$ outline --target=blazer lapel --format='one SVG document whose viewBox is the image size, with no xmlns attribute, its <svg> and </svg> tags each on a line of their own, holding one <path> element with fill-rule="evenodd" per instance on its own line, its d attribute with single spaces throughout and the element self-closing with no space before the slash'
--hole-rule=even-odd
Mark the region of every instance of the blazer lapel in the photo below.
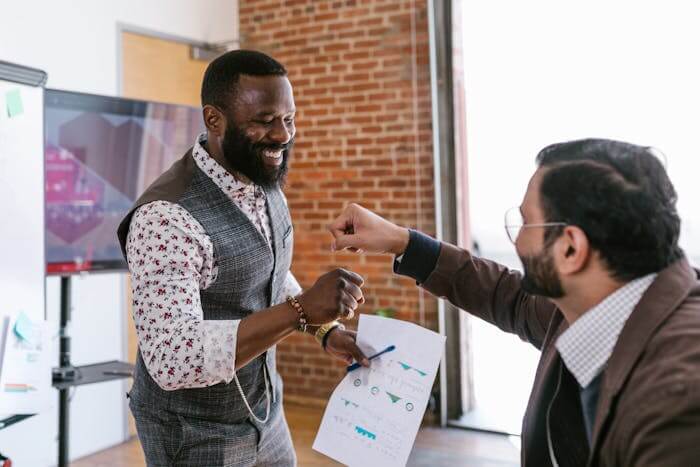
<svg viewBox="0 0 700 467">
<path fill-rule="evenodd" d="M 656 279 L 647 290 L 624 326 L 611 356 L 601 384 L 600 395 L 592 435 L 591 452 L 592 458 L 598 448 L 615 399 L 654 333 L 688 295 L 697 275 L 684 257 L 659 273 Z"/>
</svg>

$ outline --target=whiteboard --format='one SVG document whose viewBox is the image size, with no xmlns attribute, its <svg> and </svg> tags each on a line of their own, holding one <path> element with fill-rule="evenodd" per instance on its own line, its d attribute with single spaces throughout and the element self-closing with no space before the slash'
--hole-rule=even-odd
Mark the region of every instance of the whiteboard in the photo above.
<svg viewBox="0 0 700 467">
<path fill-rule="evenodd" d="M 33 87 L 0 81 L 0 298 L 0 314 L 23 311 L 33 320 L 45 320 L 45 265 L 44 242 L 44 168 L 43 137 L 43 87 Z M 16 112 L 14 116 L 8 116 L 8 105 Z M 18 113 L 17 98 L 22 111 Z"/>
<path fill-rule="evenodd" d="M 34 407 L 37 412 L 48 407 L 46 402 L 51 394 L 51 361 L 48 357 L 50 340 L 47 329 L 43 332 L 44 343 L 32 344 L 31 352 L 26 352 L 13 332 L 14 320 L 21 312 L 33 323 L 38 324 L 45 322 L 46 307 L 45 292 L 44 223 L 44 118 L 43 89 L 4 81 L 0 81 L 0 316 L 9 316 L 13 318 L 7 333 L 2 377 L 0 381 L 0 418 L 15 413 L 30 413 Z M 27 359 L 26 369 L 20 362 L 25 354 L 33 356 Z M 4 433 L 0 431 L 0 439 L 5 439 Z M 7 350 L 12 348 L 18 352 L 12 353 Z M 27 373 L 30 368 L 36 372 Z M 33 383 L 29 384 L 8 384 L 15 383 Z"/>
</svg>

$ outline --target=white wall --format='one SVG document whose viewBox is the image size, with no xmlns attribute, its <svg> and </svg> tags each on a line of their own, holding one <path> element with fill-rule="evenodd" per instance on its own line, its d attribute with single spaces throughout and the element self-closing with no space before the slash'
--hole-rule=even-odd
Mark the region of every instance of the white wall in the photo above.
<svg viewBox="0 0 700 467">
<path fill-rule="evenodd" d="M 80 0 L 4 0 L 0 20 L 0 59 L 42 68 L 49 73 L 48 87 L 113 95 L 117 93 L 118 70 L 117 57 L 117 23 L 122 23 L 195 40 L 217 42 L 237 38 L 238 25 L 237 0 L 104 0 L 100 1 Z"/>
<path fill-rule="evenodd" d="M 473 238 L 480 243 L 482 255 L 512 265 L 520 265 L 504 232 L 503 217 L 505 210 L 520 203 L 528 181 L 535 168 L 534 158 L 540 149 L 551 143 L 586 137 L 614 138 L 659 148 L 667 157 L 669 174 L 679 194 L 678 208 L 683 221 L 681 244 L 694 262 L 700 265 L 700 211 L 696 207 L 700 194 L 700 141 L 697 122 L 700 109 L 700 35 L 694 2 L 605 1 L 563 2 L 554 0 L 506 1 L 462 0 L 466 85 L 467 133 L 470 179 L 470 207 Z M 476 323 L 473 329 L 475 336 L 475 372 L 477 403 L 492 414 L 492 420 L 508 429 L 518 429 L 538 355 L 515 339 Z"/>
<path fill-rule="evenodd" d="M 3 0 L 0 18 L 0 59 L 46 70 L 49 76 L 47 87 L 111 95 L 116 95 L 119 88 L 118 39 L 117 35 L 118 23 L 199 41 L 215 42 L 236 39 L 238 33 L 237 0 L 104 0 L 100 1 L 88 0 Z M 103 274 L 74 279 L 74 306 L 71 333 L 73 340 L 73 363 L 81 365 L 106 360 L 126 358 L 124 331 L 125 327 L 124 281 L 122 274 Z M 125 437 L 124 384 L 120 381 L 80 387 L 75 391 L 71 406 L 71 458 L 80 457 L 123 441 Z M 0 452 L 12 456 L 17 467 L 39 467 L 54 464 L 57 453 L 57 408 L 0 432 Z M 47 305 L 49 318 L 58 323 L 59 280 L 51 277 L 47 282 Z"/>
</svg>

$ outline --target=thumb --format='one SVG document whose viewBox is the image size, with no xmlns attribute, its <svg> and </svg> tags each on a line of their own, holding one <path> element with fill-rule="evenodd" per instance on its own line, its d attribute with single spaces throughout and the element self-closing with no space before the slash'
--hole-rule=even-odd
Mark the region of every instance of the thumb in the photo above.
<svg viewBox="0 0 700 467">
<path fill-rule="evenodd" d="M 369 367 L 369 361 L 365 355 L 362 351 L 357 345 L 354 341 L 349 347 L 349 351 L 355 361 L 356 361 L 365 367 Z"/>
<path fill-rule="evenodd" d="M 327 227 L 331 234 L 336 238 L 345 234 L 354 232 L 354 224 L 352 216 L 347 212 L 344 212 L 338 217 Z"/>
<path fill-rule="evenodd" d="M 358 250 L 362 250 L 362 240 L 360 236 L 356 234 L 349 234 L 345 235 L 341 235 L 335 238 L 334 242 L 332 244 L 332 251 L 338 251 L 343 250 L 348 248 Z"/>
</svg>

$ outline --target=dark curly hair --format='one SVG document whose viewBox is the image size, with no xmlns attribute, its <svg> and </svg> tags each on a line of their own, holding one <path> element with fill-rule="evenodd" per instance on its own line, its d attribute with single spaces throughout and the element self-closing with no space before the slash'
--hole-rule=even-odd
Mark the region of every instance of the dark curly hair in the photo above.
<svg viewBox="0 0 700 467">
<path fill-rule="evenodd" d="M 540 191 L 542 208 L 547 222 L 562 222 L 579 227 L 584 231 L 592 247 L 600 253 L 613 277 L 622 280 L 630 280 L 661 270 L 684 255 L 678 244 L 681 221 L 676 209 L 677 194 L 662 164 L 650 148 L 617 141 L 600 139 L 586 139 L 550 145 L 537 155 L 537 165 L 544 170 Z M 561 233 L 562 227 L 547 230 L 546 239 L 550 240 Z"/>
<path fill-rule="evenodd" d="M 204 74 L 201 91 L 201 100 L 202 106 L 213 105 L 223 110 L 227 110 L 227 104 L 235 94 L 236 88 L 240 75 L 261 76 L 287 76 L 287 71 L 283 65 L 273 58 L 261 52 L 249 50 L 235 50 L 227 52 L 213 60 L 208 66 Z"/>
</svg>

